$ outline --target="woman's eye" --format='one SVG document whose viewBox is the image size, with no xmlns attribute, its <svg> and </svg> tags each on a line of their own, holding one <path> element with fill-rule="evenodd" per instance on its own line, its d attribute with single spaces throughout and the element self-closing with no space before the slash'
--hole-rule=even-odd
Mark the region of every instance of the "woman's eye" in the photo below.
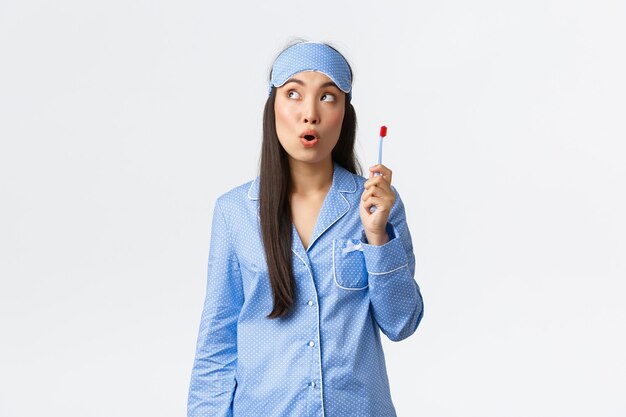
<svg viewBox="0 0 626 417">
<path fill-rule="evenodd" d="M 288 95 L 289 98 L 298 98 L 299 96 L 299 95 L 296 91 L 292 90 L 290 90 L 287 95 Z"/>
<path fill-rule="evenodd" d="M 327 93 L 323 95 L 322 98 L 323 101 L 328 101 L 331 102 L 335 101 L 335 96 L 333 94 L 329 94 Z M 326 97 L 326 100 L 325 99 Z"/>
</svg>

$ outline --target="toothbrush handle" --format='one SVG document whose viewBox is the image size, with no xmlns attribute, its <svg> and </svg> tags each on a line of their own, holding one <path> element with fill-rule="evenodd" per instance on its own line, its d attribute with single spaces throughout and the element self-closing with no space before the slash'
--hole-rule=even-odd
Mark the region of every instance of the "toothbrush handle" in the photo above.
<svg viewBox="0 0 626 417">
<path fill-rule="evenodd" d="M 382 164 L 382 154 L 383 142 L 383 138 L 381 135 L 379 138 L 379 145 L 378 160 L 378 164 Z M 377 172 L 376 171 L 375 176 L 379 176 L 381 174 Z"/>
<path fill-rule="evenodd" d="M 383 138 L 384 137 L 380 136 L 379 141 L 378 164 L 382 164 L 382 154 Z M 371 208 L 370 206 L 370 213 L 372 213 L 376 210 L 376 206 L 372 206 Z M 379 176 L 380 174 L 379 172 L 375 172 L 374 176 Z"/>
</svg>

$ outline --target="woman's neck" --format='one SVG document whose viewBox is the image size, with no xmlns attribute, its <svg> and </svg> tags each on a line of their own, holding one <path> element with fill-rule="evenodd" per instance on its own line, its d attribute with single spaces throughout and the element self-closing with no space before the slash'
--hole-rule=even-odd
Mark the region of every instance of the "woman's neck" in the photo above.
<svg viewBox="0 0 626 417">
<path fill-rule="evenodd" d="M 292 185 L 291 193 L 306 196 L 311 196 L 322 193 L 326 194 L 332 185 L 333 175 L 333 164 L 332 157 L 318 163 L 309 163 L 298 161 L 291 159 L 290 164 L 291 179 Z"/>
</svg>

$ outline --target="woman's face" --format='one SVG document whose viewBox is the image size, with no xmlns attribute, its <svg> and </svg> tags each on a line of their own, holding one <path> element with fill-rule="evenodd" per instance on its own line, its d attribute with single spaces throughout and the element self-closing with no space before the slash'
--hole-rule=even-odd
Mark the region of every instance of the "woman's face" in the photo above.
<svg viewBox="0 0 626 417">
<path fill-rule="evenodd" d="M 335 84 L 332 80 L 322 73 L 310 71 L 304 71 L 296 74 L 276 90 L 276 97 L 274 106 L 276 129 L 279 141 L 291 160 L 309 163 L 318 163 L 331 157 L 331 153 L 338 141 L 344 117 L 346 95 Z"/>
</svg>

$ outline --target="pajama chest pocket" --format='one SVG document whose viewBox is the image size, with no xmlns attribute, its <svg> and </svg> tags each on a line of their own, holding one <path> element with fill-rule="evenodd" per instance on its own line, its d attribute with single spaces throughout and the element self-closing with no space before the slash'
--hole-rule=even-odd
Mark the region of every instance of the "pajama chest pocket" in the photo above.
<svg viewBox="0 0 626 417">
<path fill-rule="evenodd" d="M 333 252 L 332 267 L 335 284 L 341 288 L 351 290 L 359 290 L 367 288 L 368 284 L 368 273 L 366 269 L 365 260 L 361 245 L 360 239 L 333 239 Z"/>
</svg>

